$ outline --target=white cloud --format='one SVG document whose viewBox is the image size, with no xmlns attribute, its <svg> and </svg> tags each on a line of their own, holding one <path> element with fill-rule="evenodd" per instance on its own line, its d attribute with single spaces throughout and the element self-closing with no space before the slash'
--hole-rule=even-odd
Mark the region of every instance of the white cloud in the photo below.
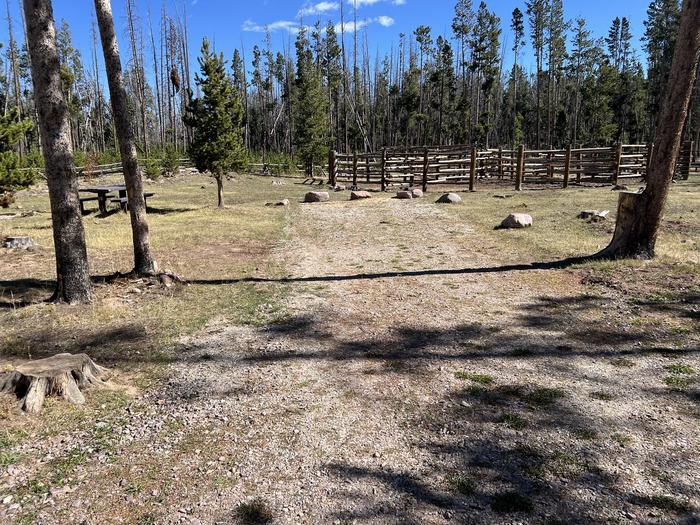
<svg viewBox="0 0 700 525">
<path fill-rule="evenodd" d="M 388 16 L 381 16 L 374 18 L 369 18 L 358 20 L 356 26 L 354 21 L 346 21 L 344 25 L 344 31 L 347 33 L 353 33 L 362 29 L 373 23 L 377 23 L 384 27 L 389 27 L 396 23 L 394 19 Z M 335 24 L 335 29 L 338 34 L 341 30 L 341 23 Z"/>
<path fill-rule="evenodd" d="M 242 24 L 241 29 L 246 32 L 265 32 L 266 29 L 272 32 L 280 30 L 285 30 L 291 33 L 296 33 L 299 29 L 299 25 L 297 22 L 293 21 L 280 20 L 266 25 L 261 25 L 249 20 L 247 20 Z"/>
<path fill-rule="evenodd" d="M 371 6 L 377 4 L 381 2 L 389 2 L 394 5 L 397 6 L 405 5 L 407 0 L 347 0 L 347 3 L 352 6 L 356 6 L 358 8 L 365 6 Z"/>
<path fill-rule="evenodd" d="M 299 10 L 298 16 L 309 16 L 314 15 L 321 14 L 339 9 L 340 6 L 338 2 L 323 1 L 315 4 L 308 4 L 304 7 Z"/>
</svg>

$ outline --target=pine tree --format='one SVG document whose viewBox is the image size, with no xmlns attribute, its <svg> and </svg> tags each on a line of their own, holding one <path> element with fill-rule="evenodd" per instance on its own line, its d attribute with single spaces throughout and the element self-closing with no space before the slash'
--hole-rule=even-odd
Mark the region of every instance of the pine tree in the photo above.
<svg viewBox="0 0 700 525">
<path fill-rule="evenodd" d="M 314 165 L 322 163 L 325 158 L 329 144 L 326 122 L 326 102 L 323 91 L 321 76 L 315 65 L 305 27 L 301 26 L 296 40 L 297 68 L 295 83 L 296 92 L 295 115 L 295 142 L 297 154 L 306 168 L 307 175 L 312 176 Z"/>
<path fill-rule="evenodd" d="M 224 206 L 223 187 L 223 179 L 229 171 L 244 168 L 246 161 L 241 127 L 243 111 L 239 96 L 226 74 L 225 61 L 222 54 L 218 55 L 210 50 L 209 40 L 205 38 L 202 43 L 201 54 L 198 60 L 201 72 L 195 76 L 195 82 L 201 92 L 201 97 L 197 98 L 190 97 L 184 117 L 185 123 L 193 129 L 194 135 L 188 151 L 190 156 L 198 170 L 210 173 L 217 183 L 217 204 L 220 209 Z"/>
<path fill-rule="evenodd" d="M 518 83 L 516 78 L 516 74 L 518 70 L 518 61 L 521 49 L 524 44 L 525 32 L 522 11 L 516 7 L 512 13 L 511 28 L 513 32 L 514 40 L 513 46 L 514 62 L 511 75 L 512 89 L 513 93 L 512 100 L 513 135 L 512 140 L 513 147 L 515 147 L 518 134 L 518 123 L 522 120 L 519 112 L 517 103 L 518 91 Z M 520 129 L 520 134 L 523 132 Z"/>
<path fill-rule="evenodd" d="M 33 127 L 31 119 L 20 119 L 18 108 L 14 108 L 5 115 L 0 117 L 0 207 L 6 207 L 14 200 L 13 195 L 14 191 L 30 187 L 36 180 L 36 173 L 31 170 L 20 171 L 19 159 L 13 149 Z"/>
<path fill-rule="evenodd" d="M 678 0 L 653 0 L 647 11 L 647 18 L 644 23 L 645 27 L 644 43 L 648 58 L 649 104 L 650 126 L 653 130 L 656 126 L 656 119 L 661 109 L 661 102 L 669 74 L 676 41 L 680 17 L 680 8 Z"/>
<path fill-rule="evenodd" d="M 537 74 L 536 81 L 536 145 L 539 150 L 541 144 L 541 92 L 545 42 L 545 33 L 548 15 L 548 4 L 547 0 L 528 0 L 526 3 L 529 19 L 531 32 L 531 42 L 535 54 Z"/>
<path fill-rule="evenodd" d="M 476 73 L 476 81 L 478 85 L 477 96 L 475 107 L 475 119 L 476 125 L 475 142 L 488 147 L 489 136 L 492 124 L 492 114 L 491 109 L 492 97 L 499 72 L 498 68 L 499 60 L 499 40 L 501 32 L 500 19 L 493 13 L 488 10 L 486 3 L 482 1 L 477 11 L 474 31 L 470 40 L 470 46 L 472 54 L 471 70 Z"/>
<path fill-rule="evenodd" d="M 550 0 L 545 34 L 546 38 L 548 60 L 547 89 L 547 144 L 551 147 L 555 147 L 553 132 L 554 121 L 559 105 L 559 86 L 561 82 L 563 65 L 566 57 L 566 32 L 568 25 L 564 19 L 563 0 Z M 561 146 L 561 140 L 558 140 L 556 145 Z"/>
</svg>

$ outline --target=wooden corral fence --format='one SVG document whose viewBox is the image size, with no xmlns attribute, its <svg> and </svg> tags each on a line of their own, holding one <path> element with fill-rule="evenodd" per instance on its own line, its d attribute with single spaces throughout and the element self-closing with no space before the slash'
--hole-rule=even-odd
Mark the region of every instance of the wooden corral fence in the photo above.
<svg viewBox="0 0 700 525">
<path fill-rule="evenodd" d="M 345 154 L 330 151 L 328 163 L 329 185 L 344 182 L 357 186 L 361 184 L 379 184 L 383 192 L 390 184 L 406 183 L 412 186 L 421 186 L 425 192 L 430 185 L 447 184 L 454 185 L 465 184 L 473 192 L 479 180 L 509 180 L 518 191 L 528 184 L 554 184 L 565 188 L 572 184 L 594 183 L 615 185 L 625 178 L 645 178 L 652 148 L 648 145 L 620 145 L 611 147 L 552 150 L 527 150 L 521 145 L 517 150 L 499 149 L 480 150 L 466 146 L 451 146 L 406 148 L 402 149 L 386 148 L 378 152 Z M 692 142 L 684 142 L 676 169 L 676 177 L 687 179 L 691 170 L 691 162 L 694 150 Z"/>
<path fill-rule="evenodd" d="M 108 164 L 78 167 L 75 168 L 77 175 L 84 177 L 99 177 L 112 174 L 121 174 L 123 171 L 122 162 L 117 163 L 112 163 Z M 181 168 L 193 167 L 190 158 L 183 158 L 178 160 Z M 38 168 L 21 168 L 20 171 L 35 170 L 43 177 L 45 177 L 45 169 L 40 167 Z M 143 166 L 146 160 L 142 159 L 139 159 L 139 166 Z"/>
</svg>

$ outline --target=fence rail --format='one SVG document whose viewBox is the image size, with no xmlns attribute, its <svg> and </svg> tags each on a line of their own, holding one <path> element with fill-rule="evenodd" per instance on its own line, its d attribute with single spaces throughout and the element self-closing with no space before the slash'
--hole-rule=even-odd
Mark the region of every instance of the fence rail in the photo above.
<svg viewBox="0 0 700 525">
<path fill-rule="evenodd" d="M 510 180 L 518 190 L 527 184 L 552 184 L 566 187 L 570 184 L 595 183 L 618 184 L 621 180 L 631 178 L 645 178 L 653 146 L 636 144 L 626 145 L 620 144 L 612 147 L 564 149 L 560 150 L 527 150 L 522 146 L 515 150 L 501 148 L 482 150 L 465 146 L 415 147 L 402 149 L 386 148 L 378 152 L 343 154 L 330 150 L 328 163 L 329 183 L 348 182 L 355 186 L 361 183 L 379 184 L 384 191 L 390 184 L 398 182 L 423 187 L 424 192 L 430 185 L 443 184 L 468 184 L 470 190 L 474 191 L 477 181 L 487 179 Z M 689 176 L 695 151 L 693 142 L 683 142 L 676 168 L 676 176 L 685 179 Z"/>
</svg>

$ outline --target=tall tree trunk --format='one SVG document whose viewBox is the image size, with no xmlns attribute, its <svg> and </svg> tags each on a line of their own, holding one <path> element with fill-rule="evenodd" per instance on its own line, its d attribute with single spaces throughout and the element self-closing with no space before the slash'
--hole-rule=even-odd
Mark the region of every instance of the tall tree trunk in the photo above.
<svg viewBox="0 0 700 525">
<path fill-rule="evenodd" d="M 700 49 L 700 0 L 684 0 L 679 31 L 660 119 L 658 123 L 651 162 L 647 178 L 647 186 L 641 194 L 631 193 L 620 193 L 618 216 L 614 236 L 609 246 L 597 255 L 608 257 L 628 257 L 653 258 L 659 228 L 680 150 L 683 129 L 695 80 Z"/>
<path fill-rule="evenodd" d="M 120 57 L 115 33 L 110 0 L 94 0 L 106 66 L 114 122 L 116 129 L 127 190 L 131 221 L 134 252 L 134 272 L 138 274 L 153 274 L 156 270 L 156 264 L 151 253 L 149 239 L 149 230 L 146 218 L 146 207 L 143 192 L 143 183 L 139 172 L 133 128 L 129 118 L 126 93 L 123 81 Z"/>
<path fill-rule="evenodd" d="M 88 302 L 91 297 L 91 287 L 87 254 L 78 193 L 78 181 L 75 173 L 70 138 L 69 112 L 61 90 L 61 80 L 51 0 L 24 0 L 23 4 L 26 18 L 35 100 L 40 122 L 41 137 L 49 191 L 56 258 L 57 284 L 53 299 L 70 303 Z"/>
</svg>

